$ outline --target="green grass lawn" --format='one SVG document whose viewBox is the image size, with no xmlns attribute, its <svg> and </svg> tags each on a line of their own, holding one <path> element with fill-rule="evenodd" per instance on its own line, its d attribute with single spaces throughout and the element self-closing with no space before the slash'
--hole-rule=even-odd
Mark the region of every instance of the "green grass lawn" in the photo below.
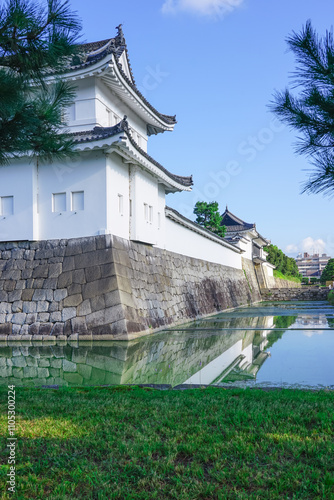
<svg viewBox="0 0 334 500">
<path fill-rule="evenodd" d="M 1 388 L 1 498 L 44 499 L 144 499 L 208 499 L 334 499 L 334 393 L 326 392 L 239 390 L 213 388 L 182 391 L 162 390 L 123 387 L 42 389 L 16 388 L 17 442 L 16 494 L 6 493 L 6 475 L 8 471 L 7 424 L 7 388 Z"/>
</svg>

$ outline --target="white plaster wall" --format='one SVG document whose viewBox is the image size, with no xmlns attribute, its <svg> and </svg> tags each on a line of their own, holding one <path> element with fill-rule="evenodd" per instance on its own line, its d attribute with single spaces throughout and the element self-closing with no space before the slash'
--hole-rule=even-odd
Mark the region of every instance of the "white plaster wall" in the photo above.
<svg viewBox="0 0 334 500">
<path fill-rule="evenodd" d="M 158 184 L 158 196 L 157 219 L 157 240 L 156 245 L 161 248 L 165 248 L 166 234 L 166 220 L 165 211 L 166 201 L 165 199 L 166 195 L 165 190 L 165 186 L 161 184 Z"/>
<path fill-rule="evenodd" d="M 125 115 L 127 115 L 129 124 L 133 139 L 137 142 L 144 151 L 147 151 L 147 140 L 148 140 L 146 123 L 127 105 L 107 87 L 101 79 L 93 77 L 89 77 L 75 82 L 76 88 L 76 95 L 75 102 L 67 109 L 67 121 L 68 127 L 71 132 L 75 132 L 85 130 L 90 130 L 97 126 L 107 127 L 115 125 L 121 121 Z"/>
<path fill-rule="evenodd" d="M 166 217 L 166 241 L 165 248 L 170 251 L 196 258 L 238 269 L 242 269 L 241 255 L 244 256 L 211 240 L 202 236 Z"/>
<path fill-rule="evenodd" d="M 95 79 L 96 105 L 96 121 L 101 126 L 112 126 L 119 122 L 127 114 L 129 126 L 131 130 L 133 139 L 138 143 L 137 133 L 140 137 L 139 142 L 140 147 L 145 151 L 147 151 L 147 127 L 145 121 L 141 118 L 127 105 L 114 94 L 111 91 L 100 79 Z M 111 123 L 108 125 L 108 116 L 107 109 L 110 109 L 110 117 Z M 116 120 L 114 114 L 117 118 L 117 122 Z"/>
<path fill-rule="evenodd" d="M 70 238 L 96 235 L 106 233 L 106 158 L 102 153 L 93 153 L 85 154 L 75 161 L 69 161 L 65 164 L 56 163 L 39 166 L 39 220 L 40 226 L 39 239 L 47 239 Z M 52 193 L 66 193 L 66 210 L 60 213 L 52 211 Z M 84 210 L 75 211 L 71 209 L 71 195 L 72 191 L 84 191 Z"/>
<path fill-rule="evenodd" d="M 269 277 L 273 277 L 273 268 L 271 266 L 267 266 L 264 262 L 263 266 L 266 268 L 267 276 Z"/>
<path fill-rule="evenodd" d="M 156 245 L 158 240 L 158 210 L 160 210 L 161 200 L 159 205 L 158 185 L 158 181 L 149 173 L 141 170 L 134 166 L 131 166 L 131 173 L 130 177 L 131 181 L 130 190 L 130 196 L 132 200 L 131 237 L 132 240 L 145 242 L 151 244 Z M 145 215 L 145 209 L 144 204 L 147 204 L 148 207 L 152 206 L 153 214 L 152 221 L 146 220 Z"/>
<path fill-rule="evenodd" d="M 122 162 L 122 158 L 113 152 L 107 159 L 106 185 L 107 193 L 107 228 L 108 232 L 125 239 L 129 239 L 129 165 Z M 120 197 L 122 197 L 122 208 L 120 211 Z"/>
<path fill-rule="evenodd" d="M 35 165 L 33 162 L 29 163 L 28 160 L 15 160 L 9 165 L 0 167 L 0 197 L 5 196 L 13 196 L 13 200 L 14 210 L 13 215 L 4 216 L 0 215 L 0 241 L 8 241 L 31 240 L 36 239 L 37 235 L 34 231 L 34 224 L 37 214 L 35 184 Z"/>
<path fill-rule="evenodd" d="M 237 244 L 236 246 L 244 251 L 243 256 L 245 258 L 252 260 L 253 257 L 252 252 L 252 241 L 247 241 L 247 242 L 240 240 Z"/>
<path fill-rule="evenodd" d="M 90 77 L 84 79 L 75 81 L 73 84 L 76 88 L 76 94 L 75 103 L 71 105 L 67 111 L 67 122 L 69 130 L 72 132 L 83 130 L 90 130 L 97 125 L 96 112 L 96 106 L 95 101 L 96 97 L 95 84 L 95 77 Z"/>
</svg>

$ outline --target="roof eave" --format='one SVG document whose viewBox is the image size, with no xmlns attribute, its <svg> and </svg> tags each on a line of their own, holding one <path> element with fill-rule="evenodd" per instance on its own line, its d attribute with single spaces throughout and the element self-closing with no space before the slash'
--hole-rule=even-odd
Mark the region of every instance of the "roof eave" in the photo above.
<svg viewBox="0 0 334 500">
<path fill-rule="evenodd" d="M 93 63 L 87 66 L 78 66 L 77 68 L 60 75 L 52 74 L 46 77 L 45 82 L 51 83 L 60 76 L 64 80 L 75 81 L 91 77 L 98 77 L 102 78 L 105 84 L 117 92 L 117 87 L 122 86 L 118 93 L 124 100 L 124 93 L 127 97 L 126 100 L 136 104 L 137 112 L 145 121 L 149 120 L 147 123 L 148 135 L 156 134 L 167 131 L 173 131 L 176 121 L 172 123 L 163 119 L 163 114 L 158 112 L 150 103 L 145 103 L 143 99 L 131 86 L 126 80 L 122 74 L 114 54 L 111 53 Z M 115 83 L 113 87 L 111 81 Z"/>
<path fill-rule="evenodd" d="M 76 150 L 80 151 L 103 150 L 108 153 L 116 153 L 123 157 L 124 161 L 127 163 L 132 163 L 143 168 L 157 178 L 159 182 L 165 186 L 169 192 L 191 191 L 191 185 L 187 186 L 182 184 L 173 178 L 173 174 L 169 174 L 164 172 L 147 158 L 133 148 L 125 132 L 121 130 L 121 132 L 110 137 L 94 139 L 87 141 L 77 142 L 76 146 Z"/>
</svg>

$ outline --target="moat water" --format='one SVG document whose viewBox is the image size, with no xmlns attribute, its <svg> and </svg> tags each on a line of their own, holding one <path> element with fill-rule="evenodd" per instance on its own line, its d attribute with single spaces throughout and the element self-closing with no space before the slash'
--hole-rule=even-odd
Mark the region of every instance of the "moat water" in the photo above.
<svg viewBox="0 0 334 500">
<path fill-rule="evenodd" d="M 240 308 L 213 316 L 131 341 L 100 341 L 77 343 L 58 342 L 43 344 L 39 342 L 9 342 L 0 344 L 0 385 L 32 386 L 53 385 L 59 386 L 129 384 L 168 384 L 174 387 L 181 384 L 230 385 L 243 387 L 252 386 L 298 387 L 305 388 L 334 388 L 334 307 L 325 302 L 268 302 L 253 306 Z"/>
</svg>

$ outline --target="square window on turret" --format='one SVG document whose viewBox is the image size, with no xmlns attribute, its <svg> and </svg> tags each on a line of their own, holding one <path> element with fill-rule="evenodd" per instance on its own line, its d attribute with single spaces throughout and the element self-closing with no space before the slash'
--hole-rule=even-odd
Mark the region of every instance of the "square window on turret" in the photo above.
<svg viewBox="0 0 334 500">
<path fill-rule="evenodd" d="M 71 211 L 77 211 L 84 210 L 84 191 L 77 191 L 71 193 Z"/>
<path fill-rule="evenodd" d="M 119 194 L 118 195 L 118 211 L 120 215 L 123 215 L 123 195 Z"/>
<path fill-rule="evenodd" d="M 53 193 L 52 196 L 52 212 L 61 212 L 66 211 L 66 194 L 65 192 L 63 193 Z"/>
<path fill-rule="evenodd" d="M 0 197 L 0 215 L 5 216 L 11 215 L 14 213 L 14 209 L 13 196 L 3 196 L 5 197 Z"/>
</svg>

